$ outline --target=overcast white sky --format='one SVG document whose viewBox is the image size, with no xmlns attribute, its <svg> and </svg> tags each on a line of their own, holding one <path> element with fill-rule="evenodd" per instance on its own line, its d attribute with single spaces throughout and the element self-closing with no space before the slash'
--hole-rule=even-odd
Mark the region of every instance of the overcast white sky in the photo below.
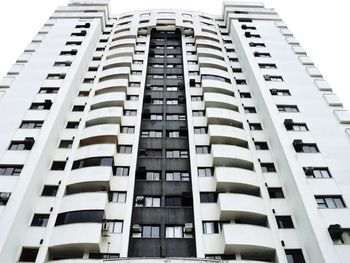
<svg viewBox="0 0 350 263">
<path fill-rule="evenodd" d="M 350 109 L 350 87 L 348 78 L 350 74 L 350 29 L 350 0 L 334 0 L 330 1 L 316 0 L 264 0 L 265 6 L 275 8 L 279 14 L 323 74 L 324 78 L 329 81 L 334 91 L 341 99 L 346 109 Z M 1 0 L 0 6 L 0 77 L 4 77 L 7 71 L 49 17 L 57 6 L 67 4 L 69 0 Z M 201 11 L 214 14 L 221 14 L 222 8 L 222 0 L 216 0 L 111 0 L 112 14 L 121 13 L 138 9 L 165 8 L 175 8 Z"/>
</svg>

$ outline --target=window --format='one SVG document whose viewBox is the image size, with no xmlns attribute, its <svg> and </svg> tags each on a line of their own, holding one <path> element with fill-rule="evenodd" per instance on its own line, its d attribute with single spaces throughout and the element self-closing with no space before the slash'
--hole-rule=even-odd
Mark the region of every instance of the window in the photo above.
<svg viewBox="0 0 350 263">
<path fill-rule="evenodd" d="M 71 148 L 73 143 L 73 140 L 61 140 L 59 146 L 59 148 Z"/>
<path fill-rule="evenodd" d="M 55 62 L 54 63 L 54 67 L 66 67 L 71 66 L 72 62 L 70 61 L 57 61 Z"/>
<path fill-rule="evenodd" d="M 296 152 L 309 153 L 317 153 L 320 151 L 315 143 L 303 143 L 303 141 L 301 140 L 294 140 L 293 142 L 293 146 Z"/>
<path fill-rule="evenodd" d="M 260 123 L 249 123 L 250 130 L 262 130 L 262 127 Z"/>
<path fill-rule="evenodd" d="M 200 195 L 200 202 L 203 203 L 215 203 L 217 202 L 218 194 L 219 193 L 213 192 L 201 192 Z"/>
<path fill-rule="evenodd" d="M 270 63 L 260 63 L 258 64 L 260 68 L 267 69 L 277 69 L 277 68 L 276 64 Z"/>
<path fill-rule="evenodd" d="M 41 87 L 39 91 L 39 94 L 57 94 L 59 90 L 59 88 L 57 87 L 54 88 L 50 87 Z"/>
<path fill-rule="evenodd" d="M 170 207 L 188 207 L 192 206 L 192 197 L 188 196 L 166 196 L 165 199 L 165 206 Z"/>
<path fill-rule="evenodd" d="M 139 149 L 139 157 L 152 158 L 161 158 L 162 156 L 162 149 L 146 149 L 143 148 Z"/>
<path fill-rule="evenodd" d="M 89 259 L 113 259 L 120 258 L 120 254 L 116 253 L 89 253 Z"/>
<path fill-rule="evenodd" d="M 264 77 L 265 81 L 278 82 L 283 82 L 283 80 L 282 76 L 276 76 L 264 75 Z"/>
<path fill-rule="evenodd" d="M 196 102 L 200 101 L 203 101 L 203 97 L 201 96 L 191 96 L 191 101 L 195 102 L 198 101 Z"/>
<path fill-rule="evenodd" d="M 251 98 L 251 94 L 248 92 L 240 92 L 240 97 L 243 98 Z"/>
<path fill-rule="evenodd" d="M 137 115 L 137 111 L 135 110 L 124 110 L 124 115 L 127 116 L 136 116 Z"/>
<path fill-rule="evenodd" d="M 45 100 L 45 102 L 41 103 L 32 103 L 30 107 L 30 110 L 49 110 L 51 108 L 52 104 L 51 100 Z"/>
<path fill-rule="evenodd" d="M 126 198 L 127 194 L 126 192 L 114 191 L 109 193 L 109 202 L 116 203 L 124 203 L 126 202 Z"/>
<path fill-rule="evenodd" d="M 78 169 L 86 167 L 101 166 L 112 166 L 114 161 L 113 158 L 114 157 L 91 157 L 93 158 L 88 158 L 74 161 L 72 166 L 72 170 Z"/>
<path fill-rule="evenodd" d="M 239 85 L 246 85 L 247 83 L 245 79 L 235 79 L 236 84 Z"/>
<path fill-rule="evenodd" d="M 267 143 L 265 142 L 254 142 L 256 150 L 267 150 L 269 149 Z"/>
<path fill-rule="evenodd" d="M 178 91 L 178 87 L 176 86 L 167 86 L 166 89 L 166 91 Z"/>
<path fill-rule="evenodd" d="M 61 50 L 60 55 L 76 55 L 78 51 L 75 49 L 71 49 L 73 50 L 68 50 L 62 51 Z"/>
<path fill-rule="evenodd" d="M 270 89 L 270 91 L 271 95 L 276 96 L 290 96 L 291 94 L 289 90 L 285 89 Z"/>
<path fill-rule="evenodd" d="M 210 177 L 214 175 L 213 168 L 211 167 L 201 167 L 203 168 L 198 168 L 198 176 L 201 177 Z"/>
<path fill-rule="evenodd" d="M 65 45 L 68 45 L 66 46 L 70 45 L 77 46 L 79 46 L 83 43 L 80 41 L 68 41 L 68 43 L 67 41 Z M 61 54 L 62 56 L 62 53 Z"/>
<path fill-rule="evenodd" d="M 66 128 L 71 129 L 73 129 L 78 128 L 79 124 L 79 122 L 75 122 L 71 121 L 69 122 L 67 122 Z"/>
<path fill-rule="evenodd" d="M 276 172 L 276 171 L 275 167 L 273 163 L 260 163 L 261 167 L 263 173 L 272 172 Z"/>
<path fill-rule="evenodd" d="M 292 228 L 294 228 L 293 222 L 291 216 L 276 216 L 276 221 L 279 229 Z"/>
<path fill-rule="evenodd" d="M 265 47 L 265 44 L 263 43 L 250 42 L 249 45 L 251 47 Z"/>
<path fill-rule="evenodd" d="M 167 150 L 166 153 L 166 158 L 188 158 L 188 151 L 186 150 Z"/>
<path fill-rule="evenodd" d="M 160 175 L 161 173 L 157 171 L 148 171 L 147 170 L 145 179 L 148 181 L 159 181 L 160 179 Z"/>
<path fill-rule="evenodd" d="M 294 123 L 292 119 L 285 119 L 284 122 L 284 124 L 286 128 L 286 130 L 291 131 L 308 131 L 308 127 L 307 127 L 306 123 Z"/>
<path fill-rule="evenodd" d="M 346 207 L 344 202 L 341 196 L 340 195 L 338 196 L 315 196 L 316 201 L 318 206 L 318 208 L 344 208 Z"/>
<path fill-rule="evenodd" d="M 34 216 L 31 223 L 31 226 L 33 226 L 46 227 L 49 219 L 49 214 L 34 214 Z"/>
<path fill-rule="evenodd" d="M 198 111 L 192 111 L 192 116 L 195 117 L 201 117 L 205 116 L 205 112 L 200 110 Z"/>
<path fill-rule="evenodd" d="M 151 103 L 157 105 L 162 105 L 163 103 L 163 99 L 152 99 Z"/>
<path fill-rule="evenodd" d="M 161 202 L 161 198 L 158 196 L 136 196 L 135 199 L 135 206 L 138 207 L 160 207 Z"/>
<path fill-rule="evenodd" d="M 205 258 L 207 259 L 222 260 L 234 260 L 236 259 L 235 255 L 231 255 L 219 254 L 205 254 Z"/>
<path fill-rule="evenodd" d="M 42 192 L 42 196 L 56 196 L 58 190 L 58 186 L 54 185 L 45 185 Z"/>
<path fill-rule="evenodd" d="M 254 56 L 257 57 L 264 57 L 265 58 L 270 57 L 272 56 L 268 53 L 264 52 L 262 53 L 258 52 L 254 52 Z"/>
<path fill-rule="evenodd" d="M 244 107 L 244 112 L 247 113 L 256 113 L 256 111 L 255 107 Z"/>
<path fill-rule="evenodd" d="M 284 198 L 284 194 L 283 193 L 282 188 L 278 187 L 273 187 L 275 188 L 268 188 L 269 197 L 272 198 Z"/>
<path fill-rule="evenodd" d="M 304 167 L 304 171 L 307 178 L 331 178 L 331 175 L 328 168 L 324 167 L 325 168 L 319 167 Z"/>
<path fill-rule="evenodd" d="M 151 120 L 162 120 L 163 119 L 163 115 L 161 114 L 151 114 L 149 118 Z"/>
<path fill-rule="evenodd" d="M 64 170 L 65 168 L 66 162 L 64 161 L 53 161 L 51 168 L 51 170 Z"/>
<path fill-rule="evenodd" d="M 222 229 L 222 227 L 223 223 L 227 223 L 229 222 L 212 221 L 203 221 L 203 233 L 206 234 L 212 234 L 221 233 Z"/>
<path fill-rule="evenodd" d="M 168 238 L 188 238 L 192 237 L 192 234 L 185 233 L 184 228 L 184 226 L 180 225 L 176 225 L 178 226 L 166 226 L 165 229 L 165 237 Z"/>
<path fill-rule="evenodd" d="M 166 116 L 166 120 L 186 120 L 186 115 L 178 114 L 167 114 Z"/>
<path fill-rule="evenodd" d="M 0 206 L 2 205 L 6 205 L 11 195 L 11 193 L 9 192 L 0 192 Z"/>
<path fill-rule="evenodd" d="M 132 146 L 130 145 L 119 145 L 117 148 L 117 152 L 123 154 L 131 154 L 132 152 Z"/>
<path fill-rule="evenodd" d="M 43 124 L 43 121 L 23 121 L 20 126 L 21 129 L 30 129 L 41 128 Z"/>
<path fill-rule="evenodd" d="M 162 131 L 150 130 L 143 130 L 141 133 L 141 137 L 144 138 L 162 138 Z"/>
<path fill-rule="evenodd" d="M 55 80 L 64 79 L 66 75 L 67 74 L 61 73 L 57 73 L 59 74 L 48 74 L 47 77 L 48 80 Z"/>
<path fill-rule="evenodd" d="M 205 79 L 211 80 L 215 80 L 222 81 L 227 83 L 231 83 L 230 79 L 215 75 L 209 75 L 203 74 L 202 76 L 202 80 L 207 80 Z"/>
<path fill-rule="evenodd" d="M 179 104 L 178 100 L 176 99 L 167 99 L 166 102 L 167 105 L 175 105 Z"/>
<path fill-rule="evenodd" d="M 21 172 L 23 167 L 22 165 L 0 165 L 0 176 L 13 176 L 20 175 Z"/>
<path fill-rule="evenodd" d="M 117 166 L 115 167 L 114 168 L 114 175 L 117 176 L 129 176 L 129 167 L 123 167 Z"/>
<path fill-rule="evenodd" d="M 180 172 L 175 171 L 171 172 L 166 172 L 166 181 L 188 181 L 190 180 L 189 173 L 190 172 Z"/>
<path fill-rule="evenodd" d="M 297 106 L 295 105 L 277 105 L 277 108 L 279 112 L 288 112 L 292 113 L 299 112 L 299 110 Z"/>
<path fill-rule="evenodd" d="M 75 112 L 80 112 L 84 111 L 85 106 L 83 105 L 77 105 L 73 106 L 73 107 L 72 111 Z"/>
<path fill-rule="evenodd" d="M 133 134 L 135 132 L 135 128 L 132 126 L 122 126 L 121 129 L 121 133 Z"/>
<path fill-rule="evenodd" d="M 160 236 L 160 226 L 154 225 L 142 225 L 141 228 L 141 232 L 133 232 L 132 237 L 147 238 L 159 238 Z"/>
<path fill-rule="evenodd" d="M 34 141 L 33 140 L 29 140 L 27 141 L 11 141 L 10 145 L 8 149 L 9 150 L 31 150 L 34 143 Z"/>
<path fill-rule="evenodd" d="M 85 97 L 89 96 L 89 93 L 91 92 L 87 91 L 79 91 L 78 96 L 81 97 Z"/>
<path fill-rule="evenodd" d="M 196 146 L 196 153 L 199 154 L 209 154 L 210 152 L 210 147 L 208 146 Z"/>
<path fill-rule="evenodd" d="M 66 212 L 58 214 L 55 224 L 55 226 L 67 224 L 80 223 L 89 223 L 87 222 L 101 223 L 103 222 L 104 210 L 81 210 L 79 211 L 74 211 Z"/>
<path fill-rule="evenodd" d="M 123 221 L 121 220 L 106 220 L 105 224 L 107 225 L 108 232 L 111 233 L 118 233 L 118 234 L 122 233 L 123 227 Z"/>
<path fill-rule="evenodd" d="M 287 262 L 290 263 L 305 263 L 305 260 L 303 256 L 302 251 L 301 249 L 285 249 L 286 256 L 287 258 Z"/>
<path fill-rule="evenodd" d="M 35 262 L 36 260 L 37 255 L 39 250 L 39 248 L 29 248 L 23 247 L 22 250 L 19 260 L 21 262 Z"/>
<path fill-rule="evenodd" d="M 180 136 L 180 131 L 175 131 L 177 130 L 173 131 L 169 131 L 169 130 L 165 133 L 167 133 L 167 137 L 170 138 L 179 138 Z"/>
<path fill-rule="evenodd" d="M 207 134 L 207 127 L 195 127 L 194 129 L 194 133 L 197 134 Z"/>
</svg>

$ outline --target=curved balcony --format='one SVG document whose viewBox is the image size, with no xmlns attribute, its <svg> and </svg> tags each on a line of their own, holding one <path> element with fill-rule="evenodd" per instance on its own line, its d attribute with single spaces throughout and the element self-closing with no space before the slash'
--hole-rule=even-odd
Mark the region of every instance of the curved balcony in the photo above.
<svg viewBox="0 0 350 263">
<path fill-rule="evenodd" d="M 199 57 L 198 60 L 199 67 L 203 67 L 217 69 L 225 71 L 227 71 L 227 67 L 226 62 L 215 58 Z"/>
<path fill-rule="evenodd" d="M 208 40 L 217 41 L 218 39 L 218 38 L 217 34 L 210 33 L 204 32 L 199 32 L 199 33 L 195 35 L 196 40 L 199 39 L 204 39 Z"/>
<path fill-rule="evenodd" d="M 116 39 L 112 39 L 111 46 L 110 44 L 110 49 L 113 48 L 113 49 L 118 48 L 121 46 L 127 46 L 125 45 L 135 46 L 136 42 L 136 39 L 134 35 L 128 35 L 130 36 L 126 38 Z"/>
<path fill-rule="evenodd" d="M 201 46 L 199 45 L 206 45 L 211 46 L 217 49 L 217 48 L 221 48 L 221 44 L 215 41 L 208 39 L 203 38 L 199 38 L 197 39 L 196 40 L 196 46 L 199 47 Z"/>
<path fill-rule="evenodd" d="M 102 71 L 101 72 L 99 78 L 99 82 L 101 82 L 114 79 L 128 79 L 130 74 L 130 68 L 128 67 L 115 67 L 117 68 L 112 68 Z"/>
<path fill-rule="evenodd" d="M 85 159 L 87 158 L 105 156 L 113 156 L 116 152 L 116 145 L 114 144 L 92 144 L 94 145 L 90 145 L 78 148 L 75 155 L 75 160 Z"/>
<path fill-rule="evenodd" d="M 204 96 L 203 96 L 205 104 L 206 107 L 221 108 L 223 108 L 231 110 L 238 111 L 238 107 L 237 105 L 239 104 L 236 98 L 232 96 L 224 94 L 208 92 L 204 92 Z"/>
<path fill-rule="evenodd" d="M 112 93 L 108 93 L 97 95 L 92 98 L 91 105 L 91 110 L 95 110 L 100 108 L 113 107 L 123 107 L 126 99 L 126 95 L 125 92 L 110 92 Z"/>
<path fill-rule="evenodd" d="M 227 125 L 242 128 L 243 126 L 240 113 L 231 110 L 218 108 L 213 108 L 210 107 L 206 108 L 206 115 L 208 124 L 221 125 Z"/>
<path fill-rule="evenodd" d="M 247 135 L 245 130 L 243 129 L 238 128 L 230 126 L 222 125 L 209 125 L 208 128 L 208 133 L 210 137 L 210 143 L 213 144 L 223 144 L 234 145 L 246 148 L 248 148 Z"/>
<path fill-rule="evenodd" d="M 259 193 L 259 185 L 257 179 L 257 174 L 253 171 L 248 170 L 239 168 L 229 167 L 215 167 L 214 176 L 216 183 L 216 191 L 221 192 L 233 192 L 240 193 L 255 194 Z"/>
<path fill-rule="evenodd" d="M 114 34 L 112 41 L 114 41 L 124 39 L 136 39 L 136 37 L 133 33 L 132 35 L 129 31 L 121 31 L 123 32 L 118 32 Z"/>
<path fill-rule="evenodd" d="M 103 210 L 105 209 L 108 202 L 108 199 L 107 192 L 88 192 L 84 193 L 79 193 L 68 195 L 63 196 L 60 208 L 59 213 L 70 212 L 68 211 L 90 210 Z"/>
<path fill-rule="evenodd" d="M 111 80 L 107 80 L 97 84 L 95 91 L 95 95 L 98 95 L 106 93 L 115 92 L 126 92 L 128 87 L 129 83 L 128 79 L 115 79 Z"/>
<path fill-rule="evenodd" d="M 221 166 L 236 167 L 251 170 L 253 169 L 253 161 L 251 151 L 247 149 L 241 147 L 230 145 L 217 144 L 213 144 L 212 147 L 212 152 L 213 162 L 214 166 Z"/>
<path fill-rule="evenodd" d="M 202 82 L 202 87 L 204 92 L 212 92 L 225 94 L 229 95 L 234 96 L 233 86 L 231 84 L 222 82 L 222 81 L 206 79 L 203 79 Z"/>
<path fill-rule="evenodd" d="M 121 118 L 123 115 L 123 108 L 121 107 L 111 107 L 107 108 L 104 108 L 91 111 L 88 114 L 86 122 L 86 127 L 97 125 L 106 124 L 120 124 L 121 122 Z"/>
<path fill-rule="evenodd" d="M 217 59 L 222 60 L 223 56 L 223 55 L 222 51 L 219 51 L 214 49 L 208 48 L 198 47 L 197 50 L 197 54 L 198 58 L 204 57 L 207 58 L 213 58 Z"/>
<path fill-rule="evenodd" d="M 243 194 L 231 193 L 220 193 L 218 197 L 218 203 L 220 211 L 220 220 L 238 220 L 243 221 L 246 223 L 250 223 L 258 225 L 263 225 L 266 221 L 266 211 L 264 202 L 262 198 L 255 196 Z"/>
<path fill-rule="evenodd" d="M 124 47 L 122 48 L 117 48 L 112 50 L 108 52 L 108 54 L 106 58 L 106 60 L 115 59 L 113 58 L 128 56 L 132 57 L 134 53 L 134 47 Z"/>
<path fill-rule="evenodd" d="M 113 174 L 111 167 L 102 166 L 96 167 L 88 167 L 72 170 L 70 173 L 66 188 L 67 194 L 75 193 L 80 192 L 89 192 L 105 191 L 109 189 L 109 182 Z"/>
<path fill-rule="evenodd" d="M 80 147 L 89 145 L 94 144 L 117 143 L 117 137 L 120 133 L 120 129 L 119 124 L 101 124 L 103 125 L 99 125 L 88 127 L 84 129 L 83 129 L 80 141 Z"/>
<path fill-rule="evenodd" d="M 229 79 L 231 78 L 231 75 L 226 71 L 218 69 L 206 67 L 201 67 L 200 70 L 200 75 L 214 75 L 222 77 Z"/>
<path fill-rule="evenodd" d="M 275 250 L 274 243 L 272 237 L 271 230 L 268 228 L 259 226 L 242 224 L 223 224 L 223 234 L 225 246 L 224 253 L 233 253 L 250 254 L 255 255 L 256 258 L 263 257 L 261 258 L 269 257 L 273 257 Z"/>
<path fill-rule="evenodd" d="M 57 226 L 53 228 L 50 242 L 49 243 L 50 250 L 53 249 L 58 253 L 61 249 L 64 254 L 67 250 L 72 249 L 92 250 L 99 251 L 99 247 L 101 240 L 101 233 L 102 223 L 77 223 L 71 224 Z"/>
<path fill-rule="evenodd" d="M 123 56 L 125 57 L 120 57 L 104 61 L 104 62 L 102 65 L 102 69 L 105 70 L 112 68 L 119 67 L 131 67 L 132 63 L 132 57 L 128 56 Z"/>
</svg>

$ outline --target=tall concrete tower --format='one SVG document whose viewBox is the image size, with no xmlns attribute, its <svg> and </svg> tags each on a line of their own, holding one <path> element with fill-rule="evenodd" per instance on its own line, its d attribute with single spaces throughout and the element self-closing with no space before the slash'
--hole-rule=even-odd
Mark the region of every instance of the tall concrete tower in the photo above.
<svg viewBox="0 0 350 263">
<path fill-rule="evenodd" d="M 85 263 L 189 262 L 286 263 L 345 263 L 350 261 L 350 116 L 301 46 L 275 11 L 259 3 L 243 2 L 224 2 L 222 16 L 186 10 L 149 10 L 111 15 L 108 1 L 73 0 L 66 6 L 58 8 L 37 34 L 0 83 L 0 261 L 6 263 L 16 262 Z"/>
</svg>

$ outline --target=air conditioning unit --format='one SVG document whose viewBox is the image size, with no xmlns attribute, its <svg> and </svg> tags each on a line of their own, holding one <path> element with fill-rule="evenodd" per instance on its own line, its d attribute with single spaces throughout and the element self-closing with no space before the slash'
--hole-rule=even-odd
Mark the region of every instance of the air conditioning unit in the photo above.
<svg viewBox="0 0 350 263">
<path fill-rule="evenodd" d="M 142 231 L 142 227 L 138 224 L 134 224 L 132 227 L 133 234 L 134 233 L 141 233 Z"/>
<path fill-rule="evenodd" d="M 342 227 L 338 224 L 332 224 L 334 225 L 329 225 L 328 230 L 329 233 L 332 239 L 340 239 L 342 235 L 343 231 Z"/>
<path fill-rule="evenodd" d="M 284 122 L 284 124 L 287 130 L 291 130 L 293 127 L 293 123 L 294 123 L 292 119 L 285 119 Z"/>
<path fill-rule="evenodd" d="M 313 175 L 313 172 L 314 168 L 312 167 L 307 167 L 303 170 L 305 170 L 305 174 L 308 175 Z"/>
<path fill-rule="evenodd" d="M 193 223 L 185 223 L 184 232 L 187 234 L 189 234 L 193 233 Z"/>
<path fill-rule="evenodd" d="M 135 201 L 137 204 L 143 204 L 144 202 L 144 196 L 136 196 Z"/>
<path fill-rule="evenodd" d="M 3 201 L 8 201 L 10 197 L 11 194 L 9 193 L 0 193 L 0 199 Z"/>
<path fill-rule="evenodd" d="M 293 145 L 295 149 L 296 152 L 301 152 L 302 150 L 303 145 L 303 141 L 299 139 L 295 139 L 294 141 L 293 139 Z"/>
<path fill-rule="evenodd" d="M 109 235 L 108 223 L 106 222 L 104 222 L 102 226 L 102 236 L 104 237 L 108 237 Z"/>
</svg>

